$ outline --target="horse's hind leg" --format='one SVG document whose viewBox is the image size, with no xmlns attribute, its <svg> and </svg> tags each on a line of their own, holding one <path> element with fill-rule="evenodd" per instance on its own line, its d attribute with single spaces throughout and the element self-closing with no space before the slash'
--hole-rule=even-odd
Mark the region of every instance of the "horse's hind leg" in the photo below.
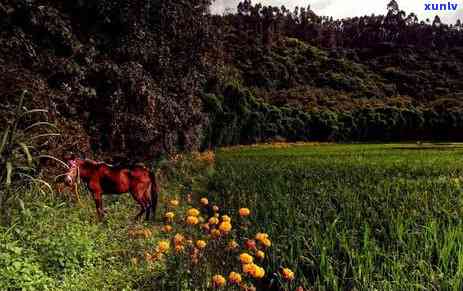
<svg viewBox="0 0 463 291">
<path fill-rule="evenodd" d="M 149 205 L 145 208 L 146 216 L 146 220 L 148 221 L 150 217 L 151 211 L 151 204 L 147 204 Z"/>
<path fill-rule="evenodd" d="M 136 216 L 134 220 L 138 220 L 145 212 L 145 208 L 142 206 L 140 211 Z"/>
</svg>

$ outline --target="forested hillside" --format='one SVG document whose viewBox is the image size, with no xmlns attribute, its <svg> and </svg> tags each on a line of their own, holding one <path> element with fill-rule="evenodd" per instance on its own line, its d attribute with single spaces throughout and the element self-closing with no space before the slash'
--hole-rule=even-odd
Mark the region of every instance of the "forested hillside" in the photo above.
<svg viewBox="0 0 463 291">
<path fill-rule="evenodd" d="M 341 20 L 318 16 L 310 7 L 289 10 L 284 7 L 268 7 L 246 1 L 240 3 L 235 14 L 209 15 L 210 1 L 165 1 L 149 0 L 115 1 L 103 0 L 93 1 L 1 0 L 0 5 L 0 89 L 3 111 L 10 110 L 22 90 L 27 89 L 31 93 L 28 102 L 40 107 L 48 107 L 64 133 L 54 154 L 70 150 L 97 154 L 103 157 L 121 155 L 142 159 L 153 157 L 165 152 L 223 145 L 260 142 L 274 139 L 351 141 L 364 140 L 460 140 L 463 127 L 462 109 L 463 87 L 463 35 L 461 22 L 451 25 L 441 23 L 440 19 L 420 21 L 413 13 L 407 14 L 393 0 L 385 9 L 385 15 L 359 17 Z"/>
<path fill-rule="evenodd" d="M 223 115 L 220 107 L 211 111 L 218 112 L 212 144 L 247 142 L 252 142 L 280 136 L 292 140 L 380 140 L 461 139 L 462 119 L 461 110 L 463 85 L 462 81 L 463 40 L 462 25 L 460 21 L 453 25 L 442 24 L 438 16 L 432 21 L 419 21 L 414 13 L 408 14 L 400 9 L 396 1 L 391 1 L 385 9 L 385 15 L 359 17 L 341 20 L 318 16 L 309 8 L 297 8 L 291 11 L 283 7 L 270 7 L 245 1 L 239 4 L 237 13 L 212 18 L 222 37 L 226 68 L 234 83 L 233 91 L 229 88 L 221 92 L 213 92 L 226 103 Z M 237 110 L 228 104 L 229 100 L 242 105 Z M 208 103 L 217 103 L 215 99 L 208 99 Z M 236 133 L 235 137 L 230 136 L 230 132 Z"/>
</svg>

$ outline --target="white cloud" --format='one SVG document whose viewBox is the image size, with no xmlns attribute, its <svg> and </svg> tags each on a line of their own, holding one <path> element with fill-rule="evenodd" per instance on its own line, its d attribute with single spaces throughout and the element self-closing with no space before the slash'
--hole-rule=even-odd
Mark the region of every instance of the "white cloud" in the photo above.
<svg viewBox="0 0 463 291">
<path fill-rule="evenodd" d="M 292 10 L 295 6 L 304 7 L 310 4 L 315 13 L 319 15 L 333 16 L 335 18 L 339 18 L 377 14 L 385 14 L 387 5 L 390 0 L 371 0 L 367 1 L 351 0 L 315 0 L 311 1 L 303 0 L 264 0 L 258 1 L 254 0 L 253 3 L 260 2 L 265 5 L 279 6 L 283 5 Z M 440 0 L 399 0 L 398 2 L 401 9 L 409 13 L 413 12 L 419 16 L 420 20 L 424 20 L 428 18 L 432 21 L 435 15 L 439 15 L 442 21 L 449 23 L 454 23 L 459 18 L 463 20 L 463 3 L 458 0 L 449 0 L 452 2 L 459 5 L 457 11 L 425 11 L 425 3 L 446 3 L 449 1 Z M 225 8 L 230 8 L 235 9 L 239 1 L 237 0 L 216 0 L 212 8 L 212 13 L 222 13 Z"/>
</svg>

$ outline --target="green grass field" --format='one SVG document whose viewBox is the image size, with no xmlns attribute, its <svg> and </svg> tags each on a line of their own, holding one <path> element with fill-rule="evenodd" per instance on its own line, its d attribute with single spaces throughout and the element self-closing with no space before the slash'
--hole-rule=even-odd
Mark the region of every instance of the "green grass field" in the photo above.
<svg viewBox="0 0 463 291">
<path fill-rule="evenodd" d="M 273 242 L 267 269 L 276 270 L 281 264 L 296 270 L 296 280 L 291 287 L 302 285 L 319 290 L 463 290 L 463 198 L 461 188 L 463 176 L 463 144 L 442 144 L 332 145 L 276 147 L 271 146 L 255 147 L 243 147 L 218 151 L 215 174 L 209 183 L 210 190 L 218 193 L 217 198 L 231 212 L 245 206 L 253 210 L 252 223 L 254 230 L 268 232 Z"/>
</svg>

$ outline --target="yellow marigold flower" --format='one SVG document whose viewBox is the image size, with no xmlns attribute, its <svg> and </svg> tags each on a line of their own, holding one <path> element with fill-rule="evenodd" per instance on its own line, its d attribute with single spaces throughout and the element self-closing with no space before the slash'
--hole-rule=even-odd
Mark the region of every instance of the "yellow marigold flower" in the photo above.
<svg viewBox="0 0 463 291">
<path fill-rule="evenodd" d="M 267 239 L 262 240 L 261 242 L 265 247 L 269 247 L 271 246 L 271 242 L 270 239 L 267 238 Z"/>
<path fill-rule="evenodd" d="M 200 240 L 196 241 L 196 247 L 199 249 L 204 249 L 206 247 L 207 243 L 203 240 Z"/>
<path fill-rule="evenodd" d="M 255 238 L 257 239 L 255 240 L 261 241 L 269 238 L 268 234 L 264 233 L 257 233 Z"/>
<path fill-rule="evenodd" d="M 258 250 L 255 255 L 257 255 L 255 256 L 261 260 L 263 260 L 265 257 L 265 253 L 263 251 L 259 250 Z"/>
<path fill-rule="evenodd" d="M 256 269 L 254 274 L 253 275 L 254 278 L 259 279 L 263 278 L 265 275 L 265 271 L 262 267 L 256 266 Z"/>
<path fill-rule="evenodd" d="M 170 243 L 168 241 L 164 240 L 163 240 L 159 242 L 157 247 L 157 251 L 161 253 L 163 253 L 167 252 L 170 248 Z"/>
<path fill-rule="evenodd" d="M 228 242 L 227 249 L 230 250 L 236 250 L 239 246 L 239 245 L 236 241 L 232 240 Z"/>
<path fill-rule="evenodd" d="M 256 240 L 257 240 L 263 245 L 266 247 L 270 247 L 271 246 L 271 242 L 269 238 L 268 234 L 264 233 L 257 233 L 256 236 Z"/>
<path fill-rule="evenodd" d="M 292 281 L 294 278 L 294 272 L 288 268 L 283 268 L 282 271 L 282 275 L 284 279 L 288 281 Z"/>
<path fill-rule="evenodd" d="M 220 237 L 221 234 L 219 230 L 217 229 L 213 229 L 211 232 L 211 236 L 214 238 L 216 238 Z"/>
<path fill-rule="evenodd" d="M 200 199 L 200 203 L 204 205 L 208 205 L 209 203 L 208 199 L 205 197 L 204 197 Z"/>
<path fill-rule="evenodd" d="M 185 239 L 183 235 L 179 234 L 177 234 L 173 237 L 173 241 L 175 245 L 180 245 L 184 242 L 184 238 Z"/>
<path fill-rule="evenodd" d="M 231 218 L 227 215 L 223 215 L 222 217 L 222 221 L 227 222 L 231 222 Z"/>
<path fill-rule="evenodd" d="M 214 225 L 218 224 L 219 223 L 219 219 L 215 217 L 212 217 L 208 220 L 209 224 Z"/>
<path fill-rule="evenodd" d="M 215 288 L 219 288 L 224 286 L 226 283 L 226 279 L 221 275 L 214 275 L 212 278 L 212 283 Z"/>
<path fill-rule="evenodd" d="M 242 280 L 242 278 L 240 274 L 235 272 L 230 272 L 229 276 L 229 280 L 228 281 L 232 284 L 240 284 Z"/>
<path fill-rule="evenodd" d="M 174 207 L 178 206 L 179 204 L 179 200 L 175 199 L 174 199 L 170 201 L 170 205 Z"/>
<path fill-rule="evenodd" d="M 195 208 L 192 208 L 187 211 L 187 216 L 195 216 L 195 217 L 199 216 L 200 212 L 199 210 Z"/>
<path fill-rule="evenodd" d="M 246 253 L 241 253 L 239 257 L 240 260 L 242 264 L 249 264 L 253 263 L 253 257 L 250 255 Z"/>
<path fill-rule="evenodd" d="M 250 215 L 250 210 L 247 208 L 243 208 L 239 209 L 239 215 L 242 217 L 246 217 Z"/>
<path fill-rule="evenodd" d="M 214 212 L 218 212 L 219 211 L 219 207 L 215 205 L 214 205 L 212 209 L 213 209 Z"/>
<path fill-rule="evenodd" d="M 244 264 L 243 267 L 243 272 L 253 277 L 253 278 L 260 279 L 264 277 L 265 275 L 265 270 L 257 265 L 253 263 L 249 263 L 251 264 Z"/>
<path fill-rule="evenodd" d="M 245 274 L 251 274 L 255 272 L 256 266 L 255 264 L 251 263 L 247 264 L 243 264 L 242 266 L 242 269 Z"/>
<path fill-rule="evenodd" d="M 174 228 L 170 225 L 164 225 L 161 230 L 166 233 L 168 233 L 172 231 L 173 229 Z"/>
<path fill-rule="evenodd" d="M 167 212 L 166 214 L 165 212 L 165 217 L 166 219 L 171 220 L 175 217 L 175 213 L 173 212 Z"/>
<path fill-rule="evenodd" d="M 219 230 L 223 233 L 227 233 L 231 231 L 232 227 L 231 223 L 226 221 L 222 222 L 219 226 Z"/>
<path fill-rule="evenodd" d="M 193 216 L 188 216 L 186 220 L 187 224 L 191 225 L 195 225 L 199 223 L 199 221 L 197 217 Z"/>
</svg>

